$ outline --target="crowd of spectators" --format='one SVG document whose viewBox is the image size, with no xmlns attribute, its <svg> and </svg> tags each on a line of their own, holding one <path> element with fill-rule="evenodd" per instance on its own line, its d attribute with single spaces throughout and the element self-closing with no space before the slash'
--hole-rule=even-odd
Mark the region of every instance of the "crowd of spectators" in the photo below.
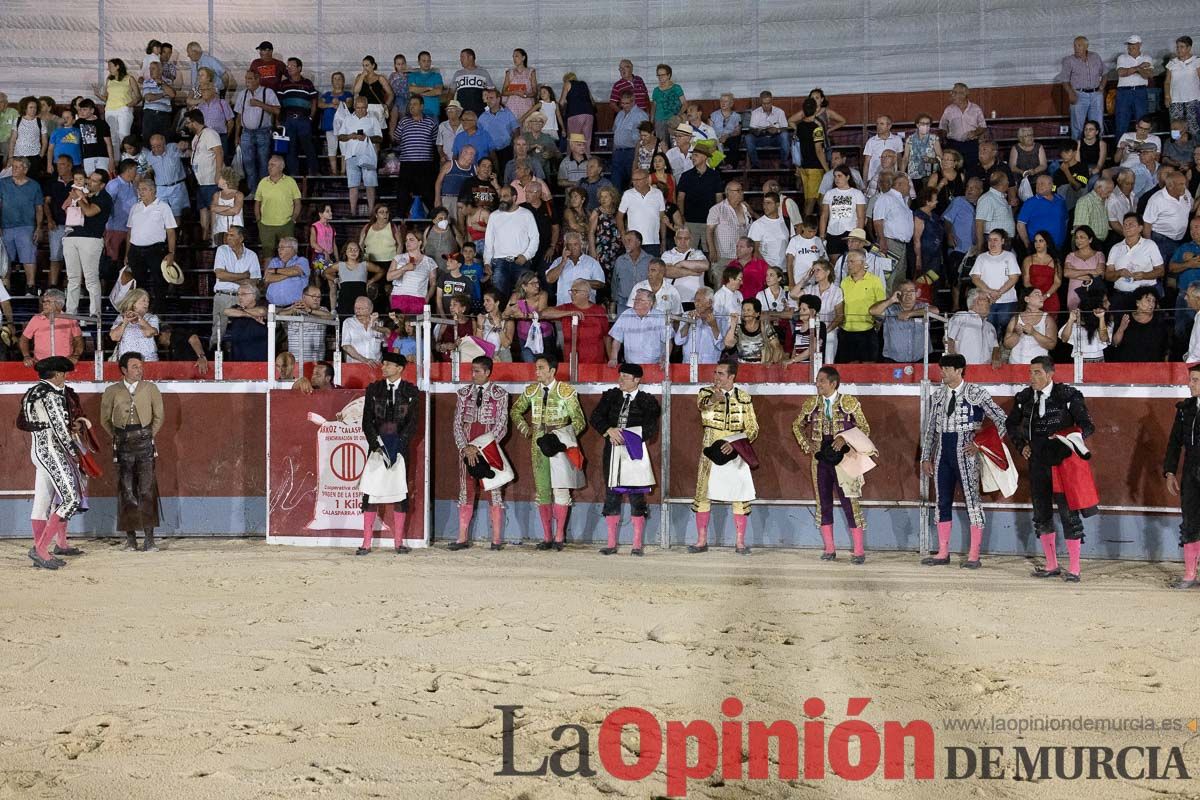
<svg viewBox="0 0 1200 800">
<path fill-rule="evenodd" d="M 857 153 L 833 140 L 846 121 L 816 88 L 790 117 L 767 90 L 746 110 L 728 93 L 707 115 L 666 64 L 657 65 L 651 89 L 627 59 L 605 99 L 614 114 L 611 133 L 596 131 L 596 94 L 571 71 L 552 86 L 518 47 L 499 80 L 465 48 L 452 75 L 434 68 L 431 53 L 394 57 L 390 75 L 365 55 L 358 75 L 309 76 L 300 58 L 277 59 L 268 40 L 241 72 L 191 42 L 178 62 L 169 43 L 151 41 L 139 67 L 111 58 L 105 81 L 63 107 L 51 98 L 0 99 L 0 228 L 3 240 L 2 345 L 27 361 L 54 353 L 80 358 L 93 331 L 74 317 L 116 314 L 95 348 L 198 359 L 219 346 L 234 360 L 266 359 L 266 303 L 287 317 L 279 338 L 296 362 L 325 362 L 337 328 L 344 359 L 377 365 L 384 349 L 413 352 L 413 318 L 429 305 L 438 319 L 435 354 L 531 361 L 548 351 L 592 363 L 737 360 L 754 363 L 921 361 L 930 311 L 950 319 L 932 326 L 934 347 L 964 355 L 969 363 L 1026 363 L 1040 355 L 1096 361 L 1200 360 L 1200 220 L 1196 215 L 1200 168 L 1200 61 L 1185 35 L 1159 67 L 1135 34 L 1112 64 L 1078 37 L 1056 78 L 1070 104 L 1070 141 L 1038 140 L 1029 126 L 1002 148 L 967 86 L 955 83 L 941 114 L 918 113 L 910 126 L 880 114 Z M 211 322 L 200 336 L 170 337 L 163 311 L 177 307 L 183 275 L 176 262 L 186 243 L 210 272 Z M 10 296 L 40 296 L 41 308 L 17 337 Z M 344 182 L 346 201 L 312 202 L 321 175 Z M 1102 98 L 1111 75 L 1116 79 L 1115 131 L 1107 131 Z M 1163 113 L 1153 114 L 1148 87 L 1162 81 Z M 380 178 L 395 178 L 397 202 L 387 204 Z M 39 276 L 38 248 L 49 248 L 48 270 Z"/>
</svg>

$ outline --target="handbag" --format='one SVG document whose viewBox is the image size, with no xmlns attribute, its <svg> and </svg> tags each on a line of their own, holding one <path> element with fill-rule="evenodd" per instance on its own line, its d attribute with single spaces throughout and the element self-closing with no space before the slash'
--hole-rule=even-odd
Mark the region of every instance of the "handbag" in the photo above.
<svg viewBox="0 0 1200 800">
<path fill-rule="evenodd" d="M 544 340 L 538 316 L 536 312 L 532 317 L 530 328 L 525 340 L 524 345 L 533 354 L 538 355 L 544 353 Z"/>
</svg>

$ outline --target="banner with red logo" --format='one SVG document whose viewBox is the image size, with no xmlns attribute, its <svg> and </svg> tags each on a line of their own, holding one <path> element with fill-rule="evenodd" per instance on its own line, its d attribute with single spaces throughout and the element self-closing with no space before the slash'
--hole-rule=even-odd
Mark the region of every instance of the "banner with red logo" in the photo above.
<svg viewBox="0 0 1200 800">
<path fill-rule="evenodd" d="M 333 389 L 306 395 L 290 390 L 272 390 L 269 408 L 269 433 L 268 542 L 349 547 L 361 543 L 363 532 L 359 479 L 366 464 L 367 450 L 361 427 L 363 390 Z M 421 419 L 408 454 L 409 508 L 405 537 L 409 546 L 424 545 L 424 425 Z M 392 532 L 376 521 L 376 535 L 390 541 Z"/>
</svg>

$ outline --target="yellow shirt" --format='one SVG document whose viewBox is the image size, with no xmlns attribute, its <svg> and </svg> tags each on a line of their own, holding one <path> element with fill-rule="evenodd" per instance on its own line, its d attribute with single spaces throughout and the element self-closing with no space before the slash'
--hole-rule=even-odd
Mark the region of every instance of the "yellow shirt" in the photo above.
<svg viewBox="0 0 1200 800">
<path fill-rule="evenodd" d="M 106 85 L 107 91 L 107 98 L 105 102 L 105 113 L 122 109 L 130 105 L 131 93 L 128 78 L 121 80 L 109 78 Z"/>
<path fill-rule="evenodd" d="M 855 281 L 848 275 L 844 278 L 840 285 L 843 294 L 845 319 L 842 328 L 848 332 L 861 332 L 872 330 L 874 326 L 874 320 L 870 313 L 870 307 L 884 299 L 885 291 L 881 280 L 872 273 L 866 272 L 860 280 Z"/>
<path fill-rule="evenodd" d="M 300 189 L 292 177 L 283 175 L 278 182 L 274 182 L 268 177 L 264 177 L 258 184 L 254 199 L 262 203 L 261 223 L 270 226 L 283 226 L 292 221 L 293 201 L 301 197 Z"/>
</svg>

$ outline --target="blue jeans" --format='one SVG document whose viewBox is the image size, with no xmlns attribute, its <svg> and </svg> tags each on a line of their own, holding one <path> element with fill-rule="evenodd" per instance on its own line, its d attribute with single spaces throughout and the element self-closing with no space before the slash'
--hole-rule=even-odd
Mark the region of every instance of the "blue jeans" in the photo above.
<svg viewBox="0 0 1200 800">
<path fill-rule="evenodd" d="M 1148 107 L 1148 95 L 1146 86 L 1117 88 L 1115 110 L 1115 126 L 1114 135 L 1118 138 L 1124 133 L 1132 129 L 1133 125 L 1137 120 L 1146 115 Z"/>
<path fill-rule="evenodd" d="M 1007 302 L 1003 303 L 994 303 L 991 307 L 988 318 L 995 328 L 997 332 L 998 340 L 1002 341 L 1005 334 L 1007 325 L 1012 316 L 1016 313 L 1018 305 L 1016 302 Z"/>
<path fill-rule="evenodd" d="M 629 187 L 635 152 L 635 148 L 616 148 L 613 152 L 610 164 L 611 170 L 611 179 L 615 187 L 622 192 Z"/>
<path fill-rule="evenodd" d="M 491 260 L 492 272 L 492 285 L 503 296 L 510 294 L 520 273 L 525 268 L 513 259 L 495 258 Z"/>
<path fill-rule="evenodd" d="M 303 117 L 292 117 L 284 120 L 284 127 L 290 141 L 286 159 L 287 173 L 293 177 L 299 175 L 299 150 L 303 146 L 306 162 L 306 174 L 311 175 L 317 175 L 318 167 L 315 142 L 312 135 L 312 124 L 311 119 Z"/>
<path fill-rule="evenodd" d="M 790 134 L 786 130 L 774 135 L 767 134 L 759 135 L 748 133 L 744 135 L 747 154 L 751 168 L 759 168 L 759 163 L 757 149 L 760 145 L 765 146 L 777 145 L 780 150 L 780 163 L 783 168 L 790 168 Z"/>
<path fill-rule="evenodd" d="M 1186 239 L 1176 240 L 1165 236 L 1156 232 L 1152 232 L 1151 237 L 1152 241 L 1157 247 L 1162 258 L 1164 264 L 1168 266 L 1176 250 Z"/>
<path fill-rule="evenodd" d="M 250 194 L 254 193 L 259 182 L 267 173 L 268 160 L 271 154 L 272 142 L 272 133 L 270 127 L 265 127 L 254 130 L 242 130 L 239 143 L 241 148 L 243 170 L 246 176 Z"/>
<path fill-rule="evenodd" d="M 1077 91 L 1077 101 L 1070 106 L 1070 129 L 1072 138 L 1078 140 L 1081 136 L 1084 124 L 1089 119 L 1095 121 L 1103 133 L 1103 123 L 1104 101 L 1103 95 L 1100 91 L 1087 92 Z"/>
</svg>

